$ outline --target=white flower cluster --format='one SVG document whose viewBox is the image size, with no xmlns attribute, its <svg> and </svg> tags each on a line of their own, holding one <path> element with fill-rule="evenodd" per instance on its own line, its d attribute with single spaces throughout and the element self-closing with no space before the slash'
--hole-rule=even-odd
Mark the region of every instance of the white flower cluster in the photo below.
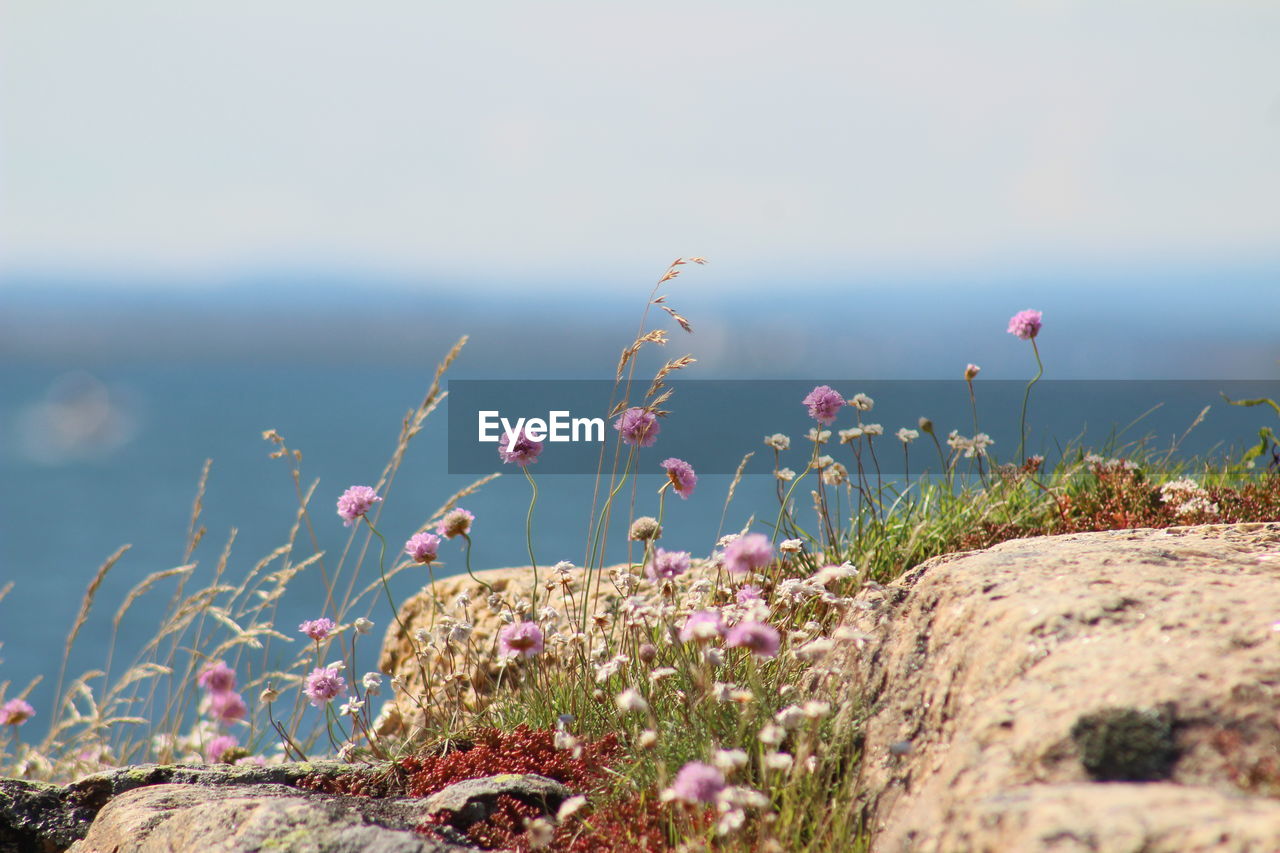
<svg viewBox="0 0 1280 853">
<path fill-rule="evenodd" d="M 1179 480 L 1169 482 L 1161 486 L 1160 495 L 1162 502 L 1172 507 L 1175 514 L 1182 518 L 1213 517 L 1219 513 L 1219 506 L 1211 500 L 1209 494 L 1192 478 L 1184 478 Z"/>
</svg>

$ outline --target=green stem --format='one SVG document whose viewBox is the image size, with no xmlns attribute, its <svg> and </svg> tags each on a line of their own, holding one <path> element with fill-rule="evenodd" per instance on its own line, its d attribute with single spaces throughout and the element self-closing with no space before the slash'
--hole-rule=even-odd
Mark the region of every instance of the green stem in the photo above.
<svg viewBox="0 0 1280 853">
<path fill-rule="evenodd" d="M 522 469 L 531 486 L 532 494 L 526 520 L 526 535 L 528 551 L 533 573 L 533 586 L 531 599 L 532 617 L 536 622 L 537 614 L 538 572 L 532 540 L 532 519 L 538 496 L 538 488 L 526 464 Z"/>
<path fill-rule="evenodd" d="M 817 459 L 820 444 L 815 440 L 813 454 L 810 462 L 803 473 L 797 475 L 790 486 L 782 503 L 775 523 L 773 536 L 771 541 L 771 545 L 776 543 L 781 527 L 783 516 L 791 498 L 791 496 L 801 480 L 813 469 Z"/>
<path fill-rule="evenodd" d="M 468 533 L 463 533 L 462 535 L 466 542 L 465 556 L 466 570 L 469 576 L 478 584 L 485 588 L 488 594 L 492 595 L 494 591 L 491 585 L 477 577 L 473 572 L 471 566 L 471 553 L 472 541 Z"/>
<path fill-rule="evenodd" d="M 1025 390 L 1020 422 L 1020 441 L 1018 453 L 1021 464 L 1026 462 L 1024 451 L 1025 447 L 1026 418 L 1029 396 L 1032 388 L 1039 380 L 1043 373 L 1043 367 L 1034 336 L 1031 340 L 1038 368 L 1037 374 L 1028 384 Z"/>
</svg>

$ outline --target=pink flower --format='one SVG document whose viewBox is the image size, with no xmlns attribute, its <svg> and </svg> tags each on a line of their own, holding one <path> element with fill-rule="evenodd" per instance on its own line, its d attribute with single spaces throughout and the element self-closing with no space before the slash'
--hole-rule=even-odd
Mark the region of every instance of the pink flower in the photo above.
<svg viewBox="0 0 1280 853">
<path fill-rule="evenodd" d="M 738 537 L 726 547 L 724 554 L 724 565 L 726 570 L 733 574 L 745 574 L 767 566 L 773 557 L 772 546 L 767 536 L 757 533 L 752 533 Z"/>
<path fill-rule="evenodd" d="M 766 624 L 753 621 L 743 621 L 730 629 L 726 638 L 726 646 L 731 647 L 740 647 L 747 648 L 758 657 L 769 658 L 776 656 L 780 646 L 780 636 L 774 628 Z"/>
<path fill-rule="evenodd" d="M 745 585 L 736 591 L 735 598 L 738 604 L 746 604 L 763 600 L 762 592 L 760 588 L 754 585 Z"/>
<path fill-rule="evenodd" d="M 212 693 L 209 698 L 209 711 L 215 719 L 228 722 L 243 719 L 247 713 L 247 706 L 239 693 L 228 691 Z"/>
<path fill-rule="evenodd" d="M 964 373 L 964 377 L 967 382 L 972 380 L 977 377 L 981 370 L 980 366 L 972 363 L 968 363 Z"/>
<path fill-rule="evenodd" d="M 441 541 L 440 537 L 432 533 L 422 532 L 414 535 L 406 542 L 404 550 L 415 562 L 429 564 L 437 558 L 439 545 Z"/>
<path fill-rule="evenodd" d="M 726 781 L 721 771 L 710 765 L 697 761 L 687 763 L 680 769 L 671 787 L 671 793 L 675 798 L 692 803 L 713 803 L 720 792 L 726 787 Z"/>
<path fill-rule="evenodd" d="M 315 668 L 305 681 L 304 691 L 313 707 L 319 707 L 346 693 L 347 685 L 337 665 L 323 668 Z"/>
<path fill-rule="evenodd" d="M 689 571 L 691 554 L 687 552 L 672 552 L 659 548 L 646 567 L 646 574 L 651 580 L 670 579 Z"/>
<path fill-rule="evenodd" d="M 613 425 L 615 430 L 619 432 L 621 440 L 625 443 L 642 447 L 648 447 L 654 444 L 660 431 L 660 426 L 654 413 L 639 407 L 633 407 L 622 412 Z"/>
<path fill-rule="evenodd" d="M 14 698 L 0 705 L 0 725 L 18 726 L 35 715 L 35 710 L 29 703 L 22 699 Z"/>
<path fill-rule="evenodd" d="M 444 516 L 438 524 L 436 530 L 440 536 L 451 539 L 461 535 L 468 535 L 475 517 L 471 512 L 461 508 L 455 508 Z"/>
<path fill-rule="evenodd" d="M 498 453 L 503 463 L 513 463 L 521 467 L 526 467 L 530 464 L 535 462 L 543 449 L 543 443 L 530 438 L 526 431 L 522 430 L 513 443 L 504 436 L 498 441 Z"/>
<path fill-rule="evenodd" d="M 544 648 L 544 635 L 542 629 L 533 621 L 524 621 L 507 625 L 499 631 L 499 647 L 504 656 L 512 657 L 522 655 L 526 657 L 531 657 L 542 652 Z"/>
<path fill-rule="evenodd" d="M 808 407 L 809 415 L 823 425 L 830 425 L 835 419 L 838 411 L 845 403 L 843 397 L 833 389 L 826 385 L 816 386 L 801 402 Z"/>
<path fill-rule="evenodd" d="M 322 641 L 332 635 L 335 631 L 337 626 L 331 619 L 324 618 L 313 620 L 307 620 L 300 624 L 298 630 L 305 634 L 317 643 Z"/>
<path fill-rule="evenodd" d="M 228 751 L 235 749 L 239 746 L 237 739 L 233 736 L 225 734 L 216 737 L 211 740 L 207 746 L 205 756 L 208 762 L 213 763 L 220 763 Z"/>
<path fill-rule="evenodd" d="M 233 670 L 220 660 L 205 667 L 198 676 L 197 682 L 200 687 L 211 692 L 216 693 L 234 690 L 236 686 L 236 676 Z"/>
<path fill-rule="evenodd" d="M 1007 332 L 1025 340 L 1034 339 L 1038 334 L 1042 325 L 1042 312 L 1035 310 L 1028 309 L 1019 312 L 1010 319 Z"/>
<path fill-rule="evenodd" d="M 674 490 L 682 499 L 686 499 L 692 494 L 697 482 L 697 477 L 695 471 L 689 463 L 677 458 L 668 458 L 660 464 L 665 469 Z"/>
<path fill-rule="evenodd" d="M 374 504 L 382 500 L 370 486 L 350 486 L 340 497 L 337 502 L 337 514 L 344 519 L 344 525 L 350 527 L 359 518 L 365 516 Z"/>
<path fill-rule="evenodd" d="M 725 629 L 720 612 L 716 610 L 704 610 L 691 613 L 687 618 L 679 633 L 679 637 L 682 642 L 688 642 L 692 640 L 709 640 L 718 638 L 724 634 Z"/>
</svg>

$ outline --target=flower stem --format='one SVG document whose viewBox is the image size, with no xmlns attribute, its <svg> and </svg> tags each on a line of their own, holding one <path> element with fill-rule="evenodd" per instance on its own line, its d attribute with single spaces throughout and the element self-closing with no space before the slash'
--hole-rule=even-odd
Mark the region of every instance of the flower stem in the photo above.
<svg viewBox="0 0 1280 853">
<path fill-rule="evenodd" d="M 538 489 L 536 483 L 528 469 L 526 464 L 522 469 L 531 486 L 532 494 L 526 520 L 526 535 L 528 551 L 533 573 L 533 585 L 531 599 L 532 613 L 533 619 L 537 620 L 538 571 L 534 551 L 532 537 L 532 519 L 538 496 Z"/>
<path fill-rule="evenodd" d="M 1034 336 L 1031 340 L 1038 368 L 1037 374 L 1027 385 L 1022 406 L 1020 424 L 1020 441 L 1018 455 L 1021 463 L 1025 463 L 1026 459 L 1025 455 L 1026 417 L 1029 395 L 1033 386 L 1039 381 L 1043 373 L 1043 367 Z"/>
</svg>

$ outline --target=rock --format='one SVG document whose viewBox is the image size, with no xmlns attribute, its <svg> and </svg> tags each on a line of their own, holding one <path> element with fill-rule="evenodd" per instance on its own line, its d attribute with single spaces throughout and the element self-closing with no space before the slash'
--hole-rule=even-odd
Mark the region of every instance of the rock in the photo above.
<svg viewBox="0 0 1280 853">
<path fill-rule="evenodd" d="M 553 815 L 562 803 L 574 794 L 571 790 L 557 781 L 535 774 L 504 774 L 495 776 L 466 780 L 450 786 L 426 798 L 425 809 L 430 814 L 446 809 L 456 815 L 454 823 L 465 826 L 488 818 L 497 797 L 507 795 L 536 806 Z"/>
<path fill-rule="evenodd" d="M 13 779 L 0 779 L 0 853 L 52 853 L 66 849 L 73 842 L 84 835 L 98 808 L 67 801 L 65 789 L 58 786 Z"/>
<path fill-rule="evenodd" d="M 449 853 L 476 849 L 420 835 L 412 830 L 429 815 L 424 800 L 391 800 L 317 795 L 278 785 L 206 787 L 177 784 L 163 784 L 133 789 L 115 798 L 103 808 L 84 839 L 70 846 L 70 853 L 156 853 L 200 850 L 221 853 L 267 850 L 316 853 Z"/>
<path fill-rule="evenodd" d="M 893 584 L 863 593 L 864 608 L 849 617 L 854 631 L 870 637 L 850 662 L 853 692 L 868 700 L 862 785 L 877 851 L 1139 851 L 1280 850 L 1280 704 L 1280 556 L 1280 524 L 1243 524 L 1079 534 L 1012 541 L 981 552 L 943 556 L 926 562 Z"/>
</svg>

